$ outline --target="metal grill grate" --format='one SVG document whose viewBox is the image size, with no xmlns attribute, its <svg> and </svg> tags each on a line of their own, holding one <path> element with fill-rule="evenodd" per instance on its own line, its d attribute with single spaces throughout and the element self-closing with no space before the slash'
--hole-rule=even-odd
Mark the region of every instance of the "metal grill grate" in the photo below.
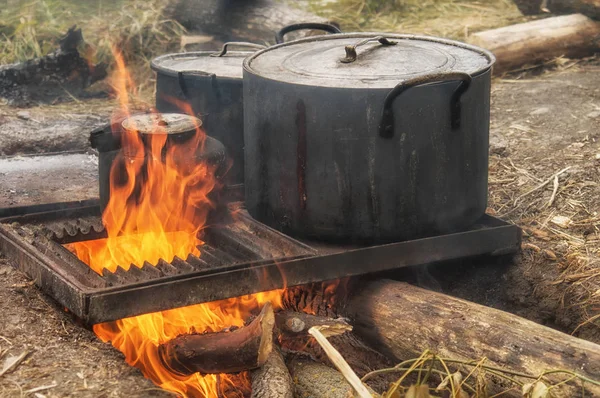
<svg viewBox="0 0 600 398">
<path fill-rule="evenodd" d="M 57 210 L 0 219 L 0 249 L 20 269 L 31 276 L 39 287 L 87 323 L 110 321 L 140 314 L 233 297 L 263 291 L 416 265 L 483 254 L 505 254 L 517 251 L 520 244 L 520 228 L 486 215 L 469 230 L 457 233 L 383 245 L 360 246 L 336 245 L 312 242 L 307 245 L 278 232 L 254 220 L 243 210 L 237 211 L 232 219 L 205 230 L 199 257 L 190 254 L 184 259 L 177 257 L 171 261 L 159 260 L 157 264 L 143 263 L 126 270 L 119 266 L 115 272 L 96 273 L 63 246 L 63 244 L 106 237 L 97 205 L 75 208 L 62 206 Z"/>
</svg>

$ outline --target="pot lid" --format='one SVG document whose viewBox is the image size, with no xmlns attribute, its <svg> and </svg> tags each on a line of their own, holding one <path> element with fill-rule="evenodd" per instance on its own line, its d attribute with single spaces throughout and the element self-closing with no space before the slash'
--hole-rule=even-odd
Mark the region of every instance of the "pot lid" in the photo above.
<svg viewBox="0 0 600 398">
<path fill-rule="evenodd" d="M 142 114 L 130 116 L 122 121 L 121 125 L 125 131 L 135 131 L 144 134 L 163 134 L 172 135 L 194 131 L 202 125 L 201 119 L 185 114 L 172 113 L 158 114 L 151 113 L 149 114 Z"/>
<path fill-rule="evenodd" d="M 218 77 L 237 79 L 242 79 L 243 73 L 243 60 L 257 50 L 266 48 L 265 46 L 251 43 L 241 43 L 234 42 L 230 43 L 225 43 L 223 47 L 220 51 L 207 51 L 169 54 L 157 57 L 151 63 L 151 68 L 158 72 L 177 77 L 179 72 L 203 72 L 215 74 Z M 234 45 L 238 47 L 252 48 L 255 51 L 232 51 L 228 48 Z"/>
<path fill-rule="evenodd" d="M 297 84 L 344 88 L 392 88 L 404 80 L 424 75 L 448 72 L 461 72 L 475 75 L 489 69 L 495 61 L 494 56 L 486 50 L 459 42 L 434 37 L 399 34 L 367 33 L 349 33 L 321 36 L 298 40 L 267 48 L 252 55 L 244 61 L 244 69 L 253 74 L 274 80 Z"/>
</svg>

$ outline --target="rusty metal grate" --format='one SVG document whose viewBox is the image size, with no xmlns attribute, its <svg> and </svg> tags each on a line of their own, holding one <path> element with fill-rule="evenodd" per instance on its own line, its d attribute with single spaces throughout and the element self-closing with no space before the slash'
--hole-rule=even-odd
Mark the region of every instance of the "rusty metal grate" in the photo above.
<svg viewBox="0 0 600 398">
<path fill-rule="evenodd" d="M 243 210 L 238 211 L 233 219 L 205 230 L 200 258 L 192 255 L 169 262 L 161 260 L 155 265 L 144 263 L 141 268 L 133 266 L 127 271 L 119 267 L 114 273 L 106 271 L 101 275 L 96 273 L 63 246 L 63 244 L 106 237 L 100 218 L 99 206 L 86 203 L 81 207 L 62 204 L 52 211 L 46 206 L 41 212 L 28 214 L 27 209 L 18 210 L 19 216 L 0 218 L 0 250 L 20 269 L 32 277 L 39 287 L 87 323 L 99 323 L 141 314 L 280 288 L 429 263 L 484 254 L 504 254 L 516 252 L 520 246 L 521 233 L 518 227 L 486 215 L 469 230 L 457 233 L 383 245 L 360 246 L 336 245 L 312 242 L 306 244 L 291 238 L 254 220 Z"/>
</svg>

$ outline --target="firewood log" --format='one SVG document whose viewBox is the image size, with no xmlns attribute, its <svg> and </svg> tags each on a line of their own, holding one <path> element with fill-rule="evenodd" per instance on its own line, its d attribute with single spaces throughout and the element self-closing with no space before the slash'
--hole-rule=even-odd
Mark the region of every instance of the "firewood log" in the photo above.
<svg viewBox="0 0 600 398">
<path fill-rule="evenodd" d="M 277 348 L 274 348 L 269 355 L 265 363 L 258 369 L 251 372 L 252 388 L 251 398 L 293 398 L 293 384 L 292 379 L 281 354 Z"/>
<path fill-rule="evenodd" d="M 264 364 L 273 348 L 272 340 L 275 321 L 272 306 L 267 304 L 256 318 L 248 325 L 230 332 L 181 335 L 159 346 L 158 351 L 160 359 L 165 367 L 175 373 L 183 375 L 188 375 L 198 372 L 204 374 L 233 373 L 258 368 Z"/>
<path fill-rule="evenodd" d="M 366 284 L 364 288 L 350 299 L 346 309 L 356 331 L 368 341 L 392 355 L 399 361 L 417 357 L 427 348 L 443 357 L 464 360 L 479 360 L 485 356 L 487 364 L 530 375 L 536 376 L 547 370 L 560 369 L 572 371 L 594 380 L 600 380 L 600 345 L 577 338 L 508 313 L 435 292 L 425 290 L 405 283 L 388 280 L 378 280 Z M 559 387 L 566 396 L 581 396 L 582 389 L 579 382 L 573 381 Z M 585 382 L 586 396 L 600 396 L 600 386 Z M 544 376 L 553 383 L 570 378 L 568 374 L 553 374 Z"/>
<path fill-rule="evenodd" d="M 592 55 L 600 49 L 600 24 L 581 14 L 575 14 L 566 16 L 554 17 L 500 28 L 476 33 L 470 36 L 469 40 L 471 43 L 490 50 L 498 58 L 493 70 L 495 75 L 518 69 L 528 65 L 537 65 L 549 60 L 559 57 L 576 58 Z"/>
</svg>

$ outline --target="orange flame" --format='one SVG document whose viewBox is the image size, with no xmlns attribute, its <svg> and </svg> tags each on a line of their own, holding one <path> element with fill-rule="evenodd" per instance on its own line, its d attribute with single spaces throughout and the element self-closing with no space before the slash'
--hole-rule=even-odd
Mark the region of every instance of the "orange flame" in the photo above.
<svg viewBox="0 0 600 398">
<path fill-rule="evenodd" d="M 132 265 L 140 267 L 147 261 L 154 265 L 161 258 L 169 262 L 176 256 L 184 259 L 191 253 L 200 256 L 198 236 L 205 224 L 208 213 L 213 205 L 208 196 L 217 184 L 212 170 L 207 164 L 185 164 L 180 161 L 193 155 L 204 143 L 205 133 L 198 127 L 193 138 L 181 145 L 166 145 L 166 134 L 160 134 L 161 126 L 156 122 L 149 142 L 144 143 L 138 133 L 122 134 L 122 150 L 113 164 L 110 175 L 110 198 L 102 217 L 108 238 L 65 245 L 99 274 L 105 269 L 115 271 L 118 266 L 128 269 Z M 185 396 L 211 398 L 219 395 L 240 397 L 248 394 L 251 388 L 247 373 L 236 375 L 199 375 L 183 376 L 172 373 L 163 366 L 158 355 L 158 346 L 182 334 L 220 331 L 231 326 L 241 327 L 250 316 L 257 313 L 265 303 L 271 302 L 274 309 L 281 309 L 284 290 L 275 290 L 241 297 L 137 316 L 95 325 L 93 329 L 97 336 L 105 342 L 110 342 L 125 355 L 127 363 L 140 369 L 144 375 L 160 387 Z M 116 70 L 112 77 L 112 83 L 121 105 L 113 120 L 129 116 L 132 109 L 129 98 L 134 89 L 134 84 L 119 53 L 115 52 Z M 183 113 L 193 114 L 188 104 L 181 104 Z M 323 293 L 332 293 L 324 288 Z"/>
<path fill-rule="evenodd" d="M 101 274 L 104 268 L 113 272 L 120 266 L 127 270 L 133 265 L 142 267 L 145 261 L 155 265 L 161 258 L 170 262 L 175 256 L 185 259 L 189 254 L 200 255 L 197 246 L 202 243 L 198 238 L 198 234 L 204 226 L 208 213 L 213 206 L 208 196 L 217 184 L 214 174 L 214 167 L 204 162 L 185 162 L 186 159 L 193 159 L 197 151 L 201 150 L 206 136 L 203 130 L 198 126 L 193 138 L 180 145 L 167 145 L 167 135 L 160 123 L 160 116 L 153 118 L 152 130 L 145 144 L 135 127 L 123 132 L 121 139 L 123 151 L 117 155 L 110 172 L 110 198 L 102 217 L 109 238 L 66 245 L 95 271 Z M 113 124 L 130 115 L 131 107 L 128 94 L 134 90 L 134 85 L 120 54 L 116 51 L 115 56 L 117 68 L 111 79 L 121 105 L 120 111 L 113 116 Z"/>
<path fill-rule="evenodd" d="M 141 267 L 145 261 L 155 265 L 160 258 L 170 262 L 175 256 L 185 259 L 190 253 L 200 256 L 198 236 L 205 224 L 208 213 L 213 206 L 208 195 L 217 185 L 212 168 L 206 164 L 180 161 L 194 156 L 204 143 L 205 135 L 201 128 L 197 128 L 194 137 L 180 145 L 167 144 L 166 134 L 161 134 L 158 114 L 147 143 L 135 132 L 122 134 L 121 141 L 123 149 L 113 164 L 110 175 L 110 198 L 102 217 L 108 238 L 65 245 L 95 271 L 101 274 L 105 268 L 114 272 L 118 266 L 129 269 L 131 265 Z M 158 345 L 183 334 L 194 332 L 216 332 L 232 326 L 241 327 L 252 313 L 257 313 L 265 303 L 272 302 L 274 309 L 281 308 L 282 289 L 248 296 L 137 316 L 95 325 L 94 332 L 105 342 L 109 341 L 125 355 L 127 363 L 140 369 L 146 377 L 162 388 L 190 397 L 216 397 L 218 389 L 229 388 L 231 396 L 241 396 L 251 390 L 247 374 L 234 375 L 200 375 L 182 376 L 169 372 L 158 358 Z M 113 123 L 131 115 L 130 95 L 135 93 L 133 81 L 120 54 L 115 50 L 116 72 L 110 77 L 121 107 L 113 116 Z M 193 114 L 188 104 L 181 104 L 183 113 Z"/>
<path fill-rule="evenodd" d="M 162 388 L 179 393 L 184 396 L 210 398 L 217 397 L 217 375 L 209 375 L 203 376 L 197 373 L 190 376 L 181 376 L 170 372 L 162 366 L 158 354 L 158 346 L 182 334 L 194 332 L 215 332 L 231 326 L 244 326 L 244 320 L 249 318 L 252 313 L 256 313 L 265 303 L 271 302 L 276 309 L 281 307 L 282 289 L 243 297 L 196 305 L 123 319 L 117 321 L 94 325 L 94 331 L 104 342 L 111 341 L 113 346 L 125 354 L 127 363 L 140 369 L 146 377 Z M 250 391 L 250 384 L 247 374 L 243 372 L 240 376 L 220 375 L 220 382 L 227 384 L 234 390 L 240 391 L 239 396 Z"/>
</svg>

